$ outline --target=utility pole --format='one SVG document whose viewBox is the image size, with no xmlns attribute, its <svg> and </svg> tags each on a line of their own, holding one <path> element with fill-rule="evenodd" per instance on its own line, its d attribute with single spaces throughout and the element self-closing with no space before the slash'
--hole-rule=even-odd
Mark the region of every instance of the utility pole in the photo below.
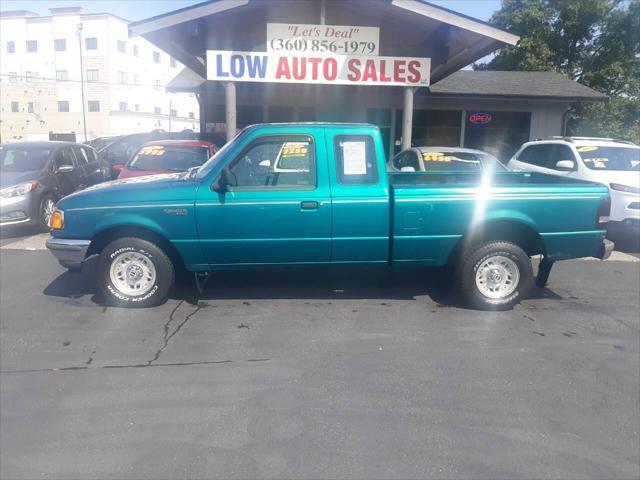
<svg viewBox="0 0 640 480">
<path fill-rule="evenodd" d="M 83 54 L 82 47 L 82 36 L 83 24 L 78 22 L 77 26 L 79 46 L 80 58 L 80 73 L 81 85 L 82 107 L 83 122 L 84 132 L 84 140 L 86 143 L 87 139 L 86 113 L 84 82 Z"/>
<path fill-rule="evenodd" d="M 169 102 L 169 112 L 168 127 L 168 131 L 171 132 L 171 128 L 172 110 L 172 100 L 170 97 Z"/>
</svg>

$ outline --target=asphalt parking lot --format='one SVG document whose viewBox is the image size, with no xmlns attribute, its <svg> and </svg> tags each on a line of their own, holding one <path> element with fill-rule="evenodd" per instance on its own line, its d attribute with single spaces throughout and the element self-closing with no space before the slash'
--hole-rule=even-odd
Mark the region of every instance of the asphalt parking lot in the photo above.
<svg viewBox="0 0 640 480">
<path fill-rule="evenodd" d="M 81 275 L 66 273 L 41 246 L 43 236 L 4 235 L 0 247 L 0 478 L 564 478 L 631 479 L 640 477 L 640 263 L 633 250 L 616 254 L 611 261 L 579 260 L 557 263 L 548 288 L 534 290 L 532 297 L 510 312 L 488 313 L 463 309 L 443 288 L 440 270 L 420 270 L 390 273 L 382 270 L 286 270 L 215 274 L 201 296 L 185 281 L 165 305 L 149 310 L 125 310 L 102 306 L 94 295 L 92 265 Z"/>
</svg>

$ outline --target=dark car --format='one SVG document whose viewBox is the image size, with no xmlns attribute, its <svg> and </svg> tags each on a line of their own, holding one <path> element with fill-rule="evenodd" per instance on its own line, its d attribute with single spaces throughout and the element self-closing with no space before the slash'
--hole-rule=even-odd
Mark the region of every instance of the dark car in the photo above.
<svg viewBox="0 0 640 480">
<path fill-rule="evenodd" d="M 0 145 L 0 225 L 25 224 L 38 225 L 44 228 L 48 223 L 49 218 L 57 200 L 77 190 L 109 179 L 109 165 L 99 157 L 94 149 L 86 145 L 67 142 L 23 142 Z"/>
<path fill-rule="evenodd" d="M 97 151 L 99 151 L 105 148 L 109 145 L 113 143 L 122 137 L 122 135 L 116 136 L 107 136 L 97 137 L 83 143 L 92 147 Z"/>
<path fill-rule="evenodd" d="M 487 169 L 504 172 L 508 170 L 497 158 L 483 151 L 467 148 L 455 147 L 422 146 L 424 147 L 413 147 L 400 152 L 389 162 L 388 169 L 405 172 L 477 172 Z"/>
<path fill-rule="evenodd" d="M 116 178 L 119 174 L 120 170 L 128 163 L 131 158 L 139 149 L 142 145 L 151 141 L 164 140 L 189 140 L 197 138 L 197 134 L 192 131 L 175 132 L 153 131 L 154 132 L 132 134 L 123 136 L 98 152 L 102 158 L 108 162 L 111 167 L 111 177 Z"/>
<path fill-rule="evenodd" d="M 217 149 L 213 143 L 197 140 L 162 140 L 145 143 L 122 169 L 118 177 L 119 179 L 157 174 L 181 172 L 201 165 L 214 155 Z"/>
</svg>

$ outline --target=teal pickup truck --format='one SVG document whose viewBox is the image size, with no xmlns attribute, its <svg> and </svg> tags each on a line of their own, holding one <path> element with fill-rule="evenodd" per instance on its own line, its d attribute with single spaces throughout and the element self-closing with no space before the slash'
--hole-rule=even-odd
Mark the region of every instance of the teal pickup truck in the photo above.
<svg viewBox="0 0 640 480">
<path fill-rule="evenodd" d="M 61 199 L 51 219 L 52 234 L 46 245 L 65 267 L 77 270 L 89 256 L 99 255 L 99 285 L 107 302 L 121 306 L 151 306 L 164 302 L 173 283 L 176 268 L 194 272 L 197 286 L 213 270 L 289 265 L 376 264 L 395 266 L 449 266 L 454 270 L 457 285 L 469 305 L 484 309 L 507 309 L 522 299 L 534 281 L 530 256 L 543 255 L 536 281 L 545 285 L 553 261 L 590 256 L 606 259 L 614 246 L 604 238 L 610 202 L 605 186 L 551 176 L 483 170 L 476 173 L 461 173 L 454 158 L 431 153 L 428 160 L 451 164 L 437 173 L 387 172 L 382 139 L 377 127 L 365 124 L 264 124 L 247 127 L 202 166 L 184 173 L 134 178 L 97 185 Z"/>
</svg>

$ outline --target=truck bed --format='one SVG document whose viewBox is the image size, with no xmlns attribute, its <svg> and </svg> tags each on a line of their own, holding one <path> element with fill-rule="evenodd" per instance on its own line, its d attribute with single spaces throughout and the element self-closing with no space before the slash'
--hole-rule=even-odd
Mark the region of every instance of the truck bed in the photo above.
<svg viewBox="0 0 640 480">
<path fill-rule="evenodd" d="M 596 250 L 602 234 L 597 227 L 598 206 L 608 195 L 608 189 L 602 185 L 566 178 L 533 173 L 511 172 L 497 173 L 489 180 L 483 180 L 479 174 L 430 173 L 389 173 L 392 209 L 392 261 L 397 263 L 417 261 L 427 265 L 443 265 L 464 234 L 477 227 L 489 230 L 499 224 L 508 228 L 523 228 L 539 234 L 547 256 L 555 260 L 591 255 Z"/>
</svg>

